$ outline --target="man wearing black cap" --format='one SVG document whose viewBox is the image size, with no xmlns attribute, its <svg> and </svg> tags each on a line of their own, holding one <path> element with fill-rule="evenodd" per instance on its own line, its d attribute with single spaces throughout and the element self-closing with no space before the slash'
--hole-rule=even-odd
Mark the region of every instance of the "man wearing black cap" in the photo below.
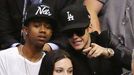
<svg viewBox="0 0 134 75">
<path fill-rule="evenodd" d="M 52 10 L 49 6 L 41 4 L 42 5 L 33 5 L 28 8 L 27 13 L 25 16 L 25 19 L 23 29 L 22 28 L 24 39 L 24 45 L 22 45 L 18 47 L 9 48 L 9 49 L 1 51 L 0 54 L 0 75 L 38 75 L 38 74 L 40 67 L 42 59 L 45 55 L 45 54 L 46 53 L 42 52 L 42 48 L 45 43 L 47 43 L 53 34 L 54 30 L 53 29 L 55 26 L 55 19 L 53 18 L 53 14 Z"/>
<path fill-rule="evenodd" d="M 21 42 L 21 34 L 20 36 L 22 25 L 22 21 L 25 11 L 26 8 L 32 4 L 36 4 L 45 3 L 50 4 L 48 5 L 54 7 L 54 9 L 58 14 L 58 10 L 59 11 L 66 6 L 66 5 L 71 4 L 75 2 L 75 0 L 0 0 L 0 12 L 1 10 L 0 15 L 0 35 L 1 33 L 0 38 L 0 50 L 3 49 L 10 48 L 8 47 L 13 47 L 17 45 Z"/>
<path fill-rule="evenodd" d="M 95 38 L 91 38 L 91 35 L 88 33 L 91 33 L 90 20 L 90 16 L 87 11 L 85 7 L 86 6 L 80 5 L 70 5 L 61 11 L 61 24 L 62 30 L 61 28 L 62 33 L 64 33 L 69 43 L 69 46 L 67 50 L 68 52 L 71 56 L 74 62 L 74 75 L 120 75 L 122 71 L 121 70 L 120 62 L 116 61 L 115 62 L 114 55 L 115 57 L 115 52 L 110 48 L 106 48 L 99 45 L 100 43 L 101 45 L 100 41 L 97 41 L 97 45 L 96 42 L 94 44 L 92 39 L 96 39 Z"/>
</svg>

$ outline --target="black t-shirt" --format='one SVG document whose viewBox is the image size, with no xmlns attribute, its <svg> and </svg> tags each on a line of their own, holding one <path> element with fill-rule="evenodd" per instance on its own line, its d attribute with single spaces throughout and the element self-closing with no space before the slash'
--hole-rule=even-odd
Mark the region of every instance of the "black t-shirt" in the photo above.
<svg viewBox="0 0 134 75">
<path fill-rule="evenodd" d="M 74 75 L 93 75 L 93 71 L 91 69 L 90 62 L 89 64 L 89 59 L 84 55 L 78 52 L 78 53 L 73 50 L 70 48 L 71 49 L 67 49 L 67 51 L 70 55 L 72 59 L 74 68 Z"/>
</svg>

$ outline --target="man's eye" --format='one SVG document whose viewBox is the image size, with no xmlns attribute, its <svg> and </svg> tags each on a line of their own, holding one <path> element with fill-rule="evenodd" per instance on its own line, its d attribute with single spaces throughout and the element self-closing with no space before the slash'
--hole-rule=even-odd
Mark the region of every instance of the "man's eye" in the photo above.
<svg viewBox="0 0 134 75">
<path fill-rule="evenodd" d="M 34 24 L 35 27 L 39 27 L 41 25 L 37 23 Z"/>
<path fill-rule="evenodd" d="M 49 24 L 44 26 L 48 29 L 52 29 L 51 25 L 50 26 Z"/>
</svg>

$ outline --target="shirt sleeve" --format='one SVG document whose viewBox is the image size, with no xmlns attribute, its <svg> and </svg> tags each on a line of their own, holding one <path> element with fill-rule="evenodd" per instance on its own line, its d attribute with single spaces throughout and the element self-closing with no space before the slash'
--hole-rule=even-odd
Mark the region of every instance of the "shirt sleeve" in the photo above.
<svg viewBox="0 0 134 75">
<path fill-rule="evenodd" d="M 97 0 L 100 2 L 104 4 L 109 0 Z"/>
</svg>

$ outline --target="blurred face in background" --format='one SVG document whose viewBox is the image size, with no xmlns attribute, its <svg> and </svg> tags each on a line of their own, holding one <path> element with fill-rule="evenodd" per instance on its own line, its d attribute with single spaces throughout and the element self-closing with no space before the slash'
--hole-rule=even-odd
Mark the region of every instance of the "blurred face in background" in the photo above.
<svg viewBox="0 0 134 75">
<path fill-rule="evenodd" d="M 71 60 L 68 58 L 64 58 L 60 60 L 55 63 L 54 68 L 53 75 L 73 75 L 73 66 Z"/>
</svg>

